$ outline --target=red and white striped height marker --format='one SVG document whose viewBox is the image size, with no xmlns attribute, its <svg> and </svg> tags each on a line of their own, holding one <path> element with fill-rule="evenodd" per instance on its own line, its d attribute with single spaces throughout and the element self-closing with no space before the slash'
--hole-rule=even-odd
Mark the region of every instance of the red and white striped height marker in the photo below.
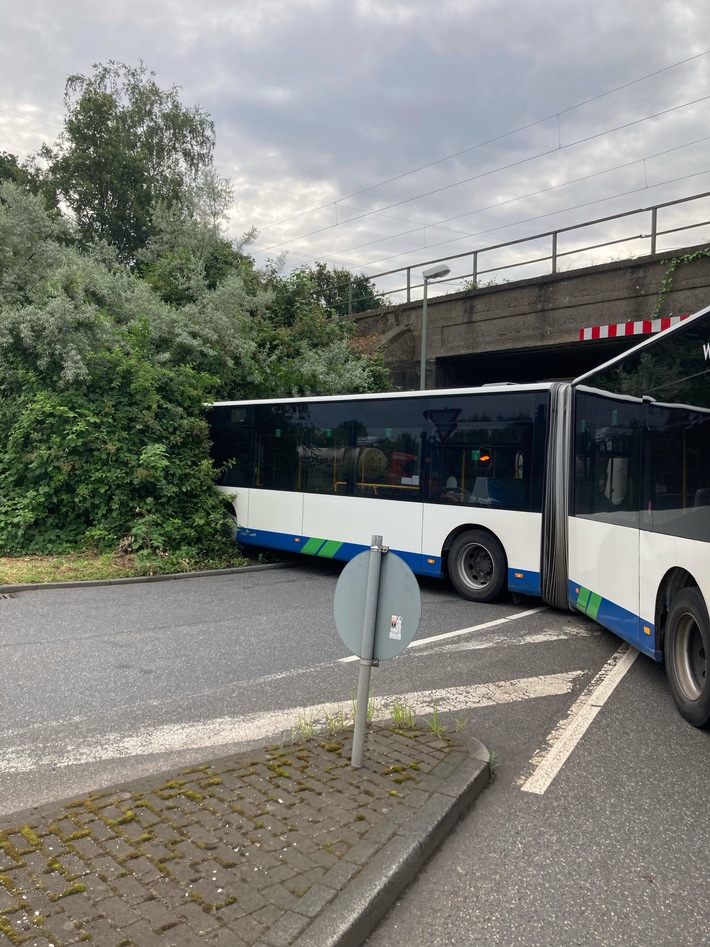
<svg viewBox="0 0 710 947">
<path fill-rule="evenodd" d="M 614 324 L 589 327 L 580 329 L 579 341 L 603 339 L 657 333 L 677 324 L 688 317 L 690 313 L 681 315 L 664 317 L 653 320 L 643 320 Z"/>
</svg>

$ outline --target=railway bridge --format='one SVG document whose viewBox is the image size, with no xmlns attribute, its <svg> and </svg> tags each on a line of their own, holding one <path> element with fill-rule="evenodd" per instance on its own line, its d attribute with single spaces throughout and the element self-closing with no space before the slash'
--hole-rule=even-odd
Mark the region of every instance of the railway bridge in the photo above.
<svg viewBox="0 0 710 947">
<path fill-rule="evenodd" d="M 539 248 L 547 237 L 551 242 L 551 251 L 531 262 L 543 262 L 552 272 L 508 282 L 481 284 L 482 273 L 518 275 L 530 260 L 518 266 L 500 265 L 477 271 L 482 253 L 505 252 L 509 262 L 511 243 L 433 261 L 455 275 L 428 284 L 425 373 L 427 388 L 459 387 L 499 382 L 524 382 L 575 378 L 639 342 L 642 338 L 710 304 L 710 242 L 686 247 L 683 238 L 710 224 L 710 219 L 697 222 L 689 215 L 706 214 L 710 207 L 710 194 L 602 220 L 619 227 L 619 216 L 635 222 L 640 214 L 650 214 L 650 232 L 623 238 L 635 241 L 650 240 L 651 254 L 559 271 L 579 259 L 580 249 L 561 250 L 562 240 L 571 230 L 579 246 L 579 231 L 600 224 L 596 221 L 515 242 Z M 405 301 L 352 315 L 359 335 L 370 337 L 383 355 L 396 389 L 409 390 L 420 388 L 423 300 L 412 298 L 422 287 L 421 265 L 390 271 L 400 282 L 406 273 Z M 466 291 L 447 292 L 450 281 L 463 279 L 455 274 L 457 264 L 469 266 Z M 680 248 L 656 252 L 663 235 L 672 234 Z M 675 213 L 673 227 L 660 228 L 660 213 Z M 607 248 L 624 240 L 611 239 L 593 246 Z"/>
</svg>

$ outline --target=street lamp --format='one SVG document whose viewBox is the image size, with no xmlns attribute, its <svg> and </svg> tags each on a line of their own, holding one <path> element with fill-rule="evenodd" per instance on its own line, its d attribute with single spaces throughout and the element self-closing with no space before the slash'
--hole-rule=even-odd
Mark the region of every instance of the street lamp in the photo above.
<svg viewBox="0 0 710 947">
<path fill-rule="evenodd" d="M 445 264 L 437 264 L 422 271 L 423 283 L 423 306 L 422 315 L 421 338 L 420 377 L 420 390 L 424 390 L 426 386 L 425 378 L 426 368 L 427 313 L 428 283 L 433 280 L 439 279 L 447 276 L 450 272 L 450 268 Z"/>
</svg>

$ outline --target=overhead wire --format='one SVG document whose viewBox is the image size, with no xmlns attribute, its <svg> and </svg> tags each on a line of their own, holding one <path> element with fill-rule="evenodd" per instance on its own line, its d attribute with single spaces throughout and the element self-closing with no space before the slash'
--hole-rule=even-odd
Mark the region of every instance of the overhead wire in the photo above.
<svg viewBox="0 0 710 947">
<path fill-rule="evenodd" d="M 634 166 L 710 140 L 710 135 L 695 140 L 603 169 L 562 182 L 466 211 L 460 214 L 434 221 L 428 224 L 421 224 L 415 228 L 342 249 L 339 254 L 348 253 L 403 236 L 408 236 L 420 230 L 439 228 L 450 229 L 442 227 L 447 223 L 487 211 L 492 210 L 553 191 Z M 450 242 L 473 237 L 479 233 L 461 232 L 461 237 L 453 238 Z M 646 183 L 645 187 L 622 193 L 627 194 L 657 186 L 650 186 Z M 437 246 L 444 245 L 445 241 L 434 244 Z M 564 211 L 557 210 L 552 213 L 559 213 Z M 607 196 L 604 201 L 612 199 Z M 404 251 L 401 255 L 411 251 Z M 371 263 L 363 265 L 374 265 Z"/>
<path fill-rule="evenodd" d="M 651 114 L 639 119 L 624 123 L 578 140 L 539 152 L 501 166 L 481 172 L 459 181 L 439 187 L 413 197 L 400 200 L 352 218 L 340 224 L 332 224 L 271 245 L 263 250 L 265 252 L 280 248 L 298 240 L 313 236 L 396 207 L 435 195 L 473 181 L 481 179 L 503 171 L 519 167 L 537 159 L 580 145 L 635 126 L 651 120 L 709 100 L 710 94 Z"/>
<path fill-rule="evenodd" d="M 547 122 L 628 88 L 710 54 L 709 49 L 685 59 L 669 65 L 603 92 L 537 120 L 520 126 L 514 129 L 428 163 L 401 173 L 364 188 L 295 215 L 288 217 L 269 225 L 262 229 L 272 229 L 281 225 L 338 204 L 367 192 L 412 175 L 470 152 L 494 143 Z"/>
<path fill-rule="evenodd" d="M 529 223 L 574 210 L 578 210 L 615 199 L 665 186 L 698 177 L 710 173 L 710 167 L 701 171 L 665 180 L 649 187 L 645 185 L 620 192 L 612 196 L 607 196 L 560 209 L 502 224 L 472 233 L 470 237 L 478 237 L 504 230 L 509 227 L 514 227 Z M 387 262 L 410 253 L 410 251 L 403 252 L 356 265 L 364 268 Z M 429 245 L 427 249 L 444 246 L 453 242 L 457 242 L 458 238 L 456 240 L 442 241 Z M 479 252 L 488 249 L 484 246 L 478 248 Z M 630 216 L 635 211 L 628 211 Z M 373 278 L 378 274 L 371 274 Z"/>
</svg>

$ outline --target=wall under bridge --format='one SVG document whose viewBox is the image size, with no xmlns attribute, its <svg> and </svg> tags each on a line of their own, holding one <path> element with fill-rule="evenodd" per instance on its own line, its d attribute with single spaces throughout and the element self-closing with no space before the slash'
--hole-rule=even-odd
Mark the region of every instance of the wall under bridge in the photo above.
<svg viewBox="0 0 710 947">
<path fill-rule="evenodd" d="M 694 312 L 710 304 L 710 249 L 705 245 L 677 252 L 679 257 L 695 257 L 698 252 L 709 253 L 678 265 L 658 311 L 659 297 L 673 257 L 669 252 L 453 294 L 431 297 L 436 285 L 429 286 L 426 378 L 428 388 L 458 387 L 496 382 L 519 382 L 575 378 L 647 337 L 641 334 L 602 339 L 580 340 L 581 330 L 592 327 L 611 326 Z M 375 336 L 392 376 L 393 387 L 404 391 L 419 388 L 422 306 L 420 300 L 353 315 L 359 335 Z"/>
</svg>

